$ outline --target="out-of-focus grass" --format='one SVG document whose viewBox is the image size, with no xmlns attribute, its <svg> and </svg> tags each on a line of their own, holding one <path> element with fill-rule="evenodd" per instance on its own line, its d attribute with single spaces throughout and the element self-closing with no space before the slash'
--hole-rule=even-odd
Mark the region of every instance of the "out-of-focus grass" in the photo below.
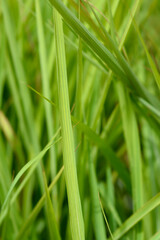
<svg viewBox="0 0 160 240">
<path fill-rule="evenodd" d="M 49 0 L 21 1 L 1 0 L 0 5 L 0 163 L 0 239 L 7 240 L 22 239 L 88 239 L 159 239 L 160 233 L 160 195 L 160 183 L 159 179 L 160 163 L 160 68 L 159 64 L 160 54 L 159 39 L 160 5 L 158 0 L 144 2 L 137 0 L 121 1 L 117 0 L 111 1 L 90 1 L 86 0 L 80 1 L 68 0 L 64 2 L 60 0 Z"/>
</svg>

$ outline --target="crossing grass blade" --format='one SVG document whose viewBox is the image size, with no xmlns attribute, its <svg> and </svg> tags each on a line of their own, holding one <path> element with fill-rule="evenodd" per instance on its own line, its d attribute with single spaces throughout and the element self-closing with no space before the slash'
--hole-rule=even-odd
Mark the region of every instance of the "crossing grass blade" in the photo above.
<svg viewBox="0 0 160 240">
<path fill-rule="evenodd" d="M 113 73 L 114 72 L 110 71 L 106 82 L 101 95 L 99 101 L 97 105 L 97 108 L 94 115 L 93 124 L 93 129 L 95 129 L 98 119 L 101 114 L 106 97 L 113 77 Z M 121 38 L 121 40 L 118 47 L 121 52 L 123 47 L 126 39 L 127 35 L 129 32 L 132 22 L 133 19 L 130 16 L 129 21 L 127 18 L 127 24 L 124 32 Z M 116 37 L 114 36 L 116 33 L 113 22 L 112 17 L 110 21 L 111 23 L 111 28 L 110 26 L 112 33 L 113 39 L 116 43 Z M 139 5 L 139 0 L 135 2 L 135 4 L 131 13 L 133 18 Z M 91 9 L 94 13 L 94 14 L 100 25 L 100 26 L 105 33 L 106 31 L 103 27 L 103 26 L 94 10 L 91 7 Z M 111 5 L 109 0 L 109 14 L 111 17 Z M 118 5 L 118 0 L 117 2 L 117 7 Z M 114 16 L 113 13 L 112 16 Z"/>
<path fill-rule="evenodd" d="M 93 163 L 91 159 L 89 159 L 90 167 L 89 174 L 90 172 L 91 191 L 92 195 L 93 215 L 93 220 L 95 227 L 96 239 L 106 239 L 105 234 L 104 225 L 102 217 L 102 215 L 99 203 L 98 193 L 98 189 L 96 177 L 94 168 Z M 98 138 L 94 132 L 86 126 L 78 121 L 78 125 L 77 126 L 79 130 L 80 131 L 84 131 L 87 137 L 92 141 L 97 144 L 97 145 L 102 151 L 105 157 L 111 161 L 111 163 L 113 162 L 112 160 L 114 157 L 114 161 L 117 165 L 117 168 L 115 169 L 119 170 L 120 176 L 122 176 L 121 174 L 121 170 L 122 172 L 124 171 L 125 173 L 125 169 L 123 170 L 124 167 L 116 160 L 118 160 L 111 150 L 107 150 L 106 148 L 106 144 L 102 139 Z M 44 96 L 32 88 L 30 89 L 39 95 L 47 101 L 50 102 L 50 100 L 44 97 Z M 76 123 L 77 120 L 73 117 L 72 116 L 72 120 Z M 89 158 L 91 158 L 90 153 L 89 154 Z M 109 153 L 109 159 L 107 156 Z M 126 182 L 128 185 L 128 180 Z M 97 228 L 98 224 L 100 226 Z M 126 172 L 126 176 L 127 178 L 127 174 Z M 106 151 L 104 150 L 105 148 L 106 150 Z M 120 167 L 118 167 L 118 166 L 122 166 Z M 124 177 L 124 172 L 123 175 Z"/>
<path fill-rule="evenodd" d="M 19 231 L 19 232 L 16 237 L 16 240 L 18 240 L 27 235 L 29 228 L 30 226 L 31 228 L 31 222 L 32 224 L 34 220 L 42 208 L 45 202 L 46 197 L 46 193 L 45 192 L 38 202 L 28 217 L 24 222 L 22 226 Z M 50 193 L 52 189 L 55 185 L 62 174 L 64 170 L 64 165 L 59 171 L 51 183 L 48 188 L 48 192 Z"/>
<path fill-rule="evenodd" d="M 142 218 L 151 212 L 151 211 L 160 205 L 160 194 L 157 194 L 156 196 L 151 199 L 151 200 L 146 203 L 136 212 L 122 224 L 120 228 L 115 231 L 115 233 L 113 233 L 113 236 L 115 240 L 120 238 L 121 237 L 128 231 L 136 224 L 141 220 L 144 219 Z"/>
<path fill-rule="evenodd" d="M 117 171 L 122 179 L 126 185 L 127 190 L 130 192 L 131 188 L 130 181 L 130 177 L 126 168 L 124 165 L 108 145 L 106 141 L 101 138 L 90 128 L 85 124 L 79 121 L 72 116 L 72 120 L 76 125 L 77 123 L 77 127 L 79 127 L 81 131 L 85 133 L 85 134 L 90 140 L 92 142 L 97 145 L 97 146 L 108 161 L 110 161 L 111 166 Z"/>
<path fill-rule="evenodd" d="M 160 231 L 158 232 L 149 239 L 151 240 L 158 240 L 160 237 Z"/>
<path fill-rule="evenodd" d="M 113 72 L 117 74 L 117 76 L 121 78 L 121 82 L 122 80 L 126 86 L 127 85 L 131 90 L 132 92 L 134 88 L 134 90 L 137 95 L 143 96 L 143 98 L 156 108 L 159 109 L 160 103 L 159 105 L 159 100 L 155 99 L 140 83 L 124 58 L 121 54 L 109 35 L 110 34 L 106 33 L 106 37 L 110 42 L 116 54 L 119 61 L 119 64 L 116 59 L 111 53 L 94 35 L 90 33 L 87 29 L 72 13 L 61 1 L 55 0 L 50 0 L 51 4 L 58 10 L 66 22 L 73 28 L 75 32 L 81 36 L 81 37 L 89 47 L 90 48 L 110 67 Z M 128 78 L 130 81 L 132 82 L 128 82 Z"/>
<path fill-rule="evenodd" d="M 25 172 L 32 166 L 34 166 L 34 170 L 36 165 L 37 166 L 39 162 L 43 157 L 48 150 L 52 147 L 54 143 L 53 142 L 54 138 L 58 135 L 56 134 L 45 147 L 37 156 L 32 159 L 26 164 L 24 166 L 18 173 L 15 178 L 11 185 L 4 202 L 1 209 L 0 222 L 2 221 L 3 213 L 4 211 L 5 213 L 5 208 L 7 208 L 7 204 L 10 198 L 14 188 L 15 187 L 17 183 Z M 56 140 L 58 141 L 61 139 Z"/>
<path fill-rule="evenodd" d="M 87 136 L 87 138 L 99 148 L 104 156 L 110 161 L 110 163 L 114 169 L 118 171 L 118 172 L 122 178 L 129 192 L 130 192 L 131 188 L 130 183 L 129 173 L 128 175 L 127 170 L 123 165 L 118 158 L 114 153 L 110 147 L 105 140 L 97 135 L 94 131 L 81 121 L 73 116 L 71 116 L 72 121 L 79 130 Z M 47 101 L 53 105 L 54 108 L 55 106 L 55 104 L 47 98 L 40 93 L 36 91 L 36 90 L 29 86 L 30 89 L 34 92 L 40 96 L 46 101 Z M 115 115 L 117 112 L 117 108 L 114 110 L 116 110 L 114 114 L 117 118 L 117 115 Z M 103 131 L 102 136 L 106 133 L 104 132 Z M 111 124 L 112 119 L 111 119 L 109 124 Z M 107 129 L 111 128 L 108 125 Z"/>
<path fill-rule="evenodd" d="M 109 197 L 106 200 L 106 196 L 105 198 L 106 193 L 108 190 L 108 188 L 106 192 L 106 186 L 101 186 L 103 185 L 99 186 L 99 189 L 100 195 L 103 201 L 104 207 L 104 208 L 109 210 L 111 214 L 109 217 L 113 217 L 114 221 L 114 223 L 117 223 L 119 227 L 122 223 L 122 220 L 120 218 L 120 216 L 119 216 L 117 211 L 114 205 L 114 202 L 111 202 L 111 201 Z M 112 226 L 112 220 L 110 223 L 110 226 Z M 109 181 L 111 180 L 110 178 Z M 107 170 L 108 172 L 108 169 Z"/>
</svg>

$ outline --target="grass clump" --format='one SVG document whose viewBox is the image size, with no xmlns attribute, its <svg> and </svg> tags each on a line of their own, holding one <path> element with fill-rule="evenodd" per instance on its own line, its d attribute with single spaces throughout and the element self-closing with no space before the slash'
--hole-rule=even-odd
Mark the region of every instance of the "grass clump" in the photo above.
<svg viewBox="0 0 160 240">
<path fill-rule="evenodd" d="M 0 195 L 0 239 L 4 240 L 21 239 L 27 240 L 46 239 L 100 240 L 107 239 L 155 240 L 160 238 L 160 183 L 159 179 L 160 163 L 160 74 L 159 61 L 160 57 L 159 38 L 160 5 L 158 0 L 143 2 L 139 0 L 126 2 L 117 0 L 99 1 L 49 0 L 21 1 L 1 0 L 0 7 L 0 25 L 1 29 L 0 42 Z"/>
</svg>

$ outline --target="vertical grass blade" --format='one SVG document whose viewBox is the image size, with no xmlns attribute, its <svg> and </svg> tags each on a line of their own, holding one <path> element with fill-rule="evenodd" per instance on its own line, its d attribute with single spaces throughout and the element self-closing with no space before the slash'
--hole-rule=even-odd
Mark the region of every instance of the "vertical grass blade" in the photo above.
<svg viewBox="0 0 160 240">
<path fill-rule="evenodd" d="M 33 107 L 29 91 L 28 90 L 24 84 L 22 84 L 22 81 L 27 82 L 27 78 L 19 55 L 19 50 L 17 46 L 13 24 L 11 17 L 9 13 L 9 8 L 7 2 L 7 1 L 2 0 L 2 10 L 4 17 L 4 21 L 6 33 L 8 40 L 9 45 L 14 66 L 17 78 L 20 91 L 20 95 L 22 100 L 22 102 L 24 109 L 25 117 L 28 127 L 28 131 L 30 135 L 34 149 L 36 153 L 40 150 L 36 134 L 35 133 L 34 128 Z"/>
<path fill-rule="evenodd" d="M 43 176 L 45 188 L 46 200 L 47 204 L 45 205 L 47 205 L 47 209 L 48 221 L 50 234 L 51 240 L 57 239 L 55 240 L 61 240 L 61 239 L 58 228 L 57 224 L 56 219 L 55 213 L 53 208 L 52 203 L 49 192 L 47 184 L 47 181 L 46 176 L 44 171 Z"/>
<path fill-rule="evenodd" d="M 81 120 L 82 118 L 82 88 L 83 72 L 82 55 L 82 41 L 79 35 L 78 41 L 79 40 L 78 44 L 77 61 L 77 74 L 76 89 L 75 106 L 75 116 L 79 119 Z M 75 142 L 76 146 L 80 145 L 79 146 L 76 152 L 77 164 L 77 168 L 80 169 L 81 157 L 81 153 L 82 149 L 81 149 L 82 147 L 80 143 L 81 143 L 81 137 L 82 137 L 80 132 L 77 128 L 74 136 L 75 136 Z M 78 15 L 79 21 L 81 18 L 81 9 L 80 4 L 81 4 L 80 0 L 78 0 Z M 78 180 L 81 174 L 82 176 L 83 174 L 83 169 L 82 171 L 80 170 L 78 174 Z M 81 193 L 81 190 L 80 191 Z"/>
<path fill-rule="evenodd" d="M 130 100 L 129 95 L 120 82 L 117 85 L 117 90 L 119 97 L 121 112 L 122 116 L 123 126 L 126 144 L 129 157 L 129 161 L 130 165 L 132 185 L 133 203 L 133 208 L 135 212 L 137 210 L 142 206 L 143 202 L 143 194 L 142 173 L 142 161 L 141 156 L 140 143 L 138 129 L 137 123 L 134 111 Z M 136 239 L 143 239 L 142 226 L 138 225 L 137 228 L 136 235 Z"/>
<path fill-rule="evenodd" d="M 73 132 L 71 123 L 70 110 L 68 90 L 67 75 L 66 67 L 65 52 L 64 41 L 62 21 L 61 17 L 57 11 L 54 12 L 55 28 L 56 52 L 57 61 L 58 83 L 58 90 L 59 104 L 61 123 L 62 132 L 63 150 L 63 157 L 64 165 L 65 177 L 67 188 L 68 201 L 69 205 L 70 222 L 72 237 L 72 239 L 77 240 L 84 240 L 85 236 L 83 219 L 81 205 L 78 184 L 76 168 L 75 157 L 74 147 Z"/>
<path fill-rule="evenodd" d="M 82 105 L 81 101 L 82 93 L 82 82 L 83 74 L 82 57 L 82 41 L 79 35 L 79 40 L 77 61 L 77 78 L 76 95 L 76 103 L 75 112 L 76 110 L 75 114 L 77 118 L 81 120 L 82 114 Z M 79 20 L 81 19 L 80 0 L 78 0 L 79 4 L 78 2 L 78 16 Z"/>
<path fill-rule="evenodd" d="M 48 98 L 50 99 L 50 94 L 49 77 L 47 63 L 47 58 L 46 47 L 45 38 L 42 20 L 42 15 L 39 0 L 37 0 L 35 1 L 36 13 L 37 27 L 37 31 L 39 46 L 39 53 L 42 76 L 43 95 Z M 44 101 L 46 116 L 47 130 L 48 134 L 48 138 L 49 140 L 52 136 L 54 132 L 54 124 L 52 114 L 52 106 L 46 101 Z M 56 159 L 55 148 L 51 148 L 50 151 L 50 168 L 52 179 L 56 175 L 57 167 Z M 57 213 L 58 208 L 57 203 L 57 190 L 55 186 L 53 194 L 54 201 L 53 203 L 55 207 L 56 215 L 58 218 L 58 211 Z"/>
<path fill-rule="evenodd" d="M 93 154 L 91 154 L 91 150 L 90 148 L 88 149 L 89 155 L 89 173 L 90 189 L 91 193 L 92 211 L 92 216 L 95 235 L 96 240 L 104 240 L 106 239 L 105 226 L 101 209 L 99 200 L 98 191 L 98 183 L 96 177 L 95 168 L 94 163 L 92 157 L 93 159 Z"/>
</svg>

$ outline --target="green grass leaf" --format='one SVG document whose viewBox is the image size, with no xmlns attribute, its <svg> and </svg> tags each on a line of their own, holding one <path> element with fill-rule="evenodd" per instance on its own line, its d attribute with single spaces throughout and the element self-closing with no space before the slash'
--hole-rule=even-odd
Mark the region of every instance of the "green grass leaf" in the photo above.
<svg viewBox="0 0 160 240">
<path fill-rule="evenodd" d="M 135 29 L 141 42 L 146 54 L 148 61 L 152 71 L 154 77 L 157 85 L 159 88 L 160 90 L 160 75 L 154 62 L 152 59 L 152 58 L 148 50 L 144 40 L 143 39 L 139 29 L 135 21 L 133 21 Z"/>
<path fill-rule="evenodd" d="M 45 192 L 38 202 L 28 217 L 23 223 L 23 224 L 20 229 L 16 237 L 16 240 L 18 240 L 25 236 L 26 235 L 27 235 L 29 228 L 38 214 L 42 208 L 45 202 L 46 197 L 46 193 Z M 59 179 L 62 174 L 64 170 L 64 165 L 59 171 L 53 180 L 48 188 L 48 192 L 50 193 L 52 189 L 55 185 Z"/>
<path fill-rule="evenodd" d="M 59 240 L 61 239 L 58 228 L 56 220 L 56 218 L 52 203 L 49 192 L 47 184 L 47 181 L 46 176 L 44 171 L 43 175 L 44 173 L 44 180 L 45 190 L 47 205 L 47 210 L 48 220 L 49 226 L 50 236 L 52 240 L 55 239 Z"/>
<path fill-rule="evenodd" d="M 7 204 L 13 191 L 13 190 L 17 183 L 25 172 L 32 166 L 36 164 L 36 166 L 37 166 L 39 162 L 50 148 L 52 147 L 54 143 L 53 141 L 57 135 L 59 131 L 55 134 L 55 135 L 45 147 L 37 156 L 32 159 L 27 163 L 23 166 L 23 167 L 18 173 L 14 179 L 7 194 L 6 198 L 2 206 L 1 211 L 5 211 L 5 209 L 7 206 Z M 1 219 L 3 214 L 1 212 L 1 216 L 0 219 Z M 56 142 L 60 140 L 58 138 L 58 140 Z"/>
<path fill-rule="evenodd" d="M 122 224 L 120 228 L 115 231 L 115 233 L 113 233 L 113 236 L 115 240 L 120 238 L 121 237 L 127 232 L 141 220 L 149 213 L 158 206 L 160 205 L 160 194 L 158 194 L 146 203 L 130 217 Z"/>
<path fill-rule="evenodd" d="M 105 35 L 111 44 L 113 48 L 118 59 L 118 62 L 116 59 L 111 53 L 94 35 L 90 33 L 87 29 L 72 13 L 61 1 L 56 0 L 52 0 L 50 1 L 53 5 L 59 12 L 67 23 L 71 26 L 77 34 L 81 36 L 81 37 L 89 47 L 90 48 L 110 67 L 113 72 L 117 74 L 117 76 L 122 79 L 120 80 L 126 85 L 133 91 L 133 88 L 136 94 L 141 96 L 152 105 L 159 109 L 160 107 L 159 100 L 155 99 L 140 83 L 137 79 L 135 75 L 130 67 L 124 58 L 121 54 L 109 35 L 105 30 L 106 34 L 107 35 Z M 127 81 L 130 80 L 130 82 Z"/>
<path fill-rule="evenodd" d="M 76 240 L 80 239 L 84 239 L 84 225 L 80 200 L 78 184 L 77 175 L 75 156 L 74 147 L 73 132 L 71 122 L 68 91 L 67 75 L 66 68 L 65 52 L 64 43 L 64 39 L 62 21 L 61 17 L 58 12 L 54 11 L 55 29 L 56 48 L 57 68 L 57 73 L 58 90 L 59 104 L 61 123 L 62 134 L 63 144 L 63 157 L 65 172 L 65 179 L 67 187 L 67 193 L 69 205 L 70 220 L 70 224 L 72 236 L 72 238 Z"/>
</svg>

